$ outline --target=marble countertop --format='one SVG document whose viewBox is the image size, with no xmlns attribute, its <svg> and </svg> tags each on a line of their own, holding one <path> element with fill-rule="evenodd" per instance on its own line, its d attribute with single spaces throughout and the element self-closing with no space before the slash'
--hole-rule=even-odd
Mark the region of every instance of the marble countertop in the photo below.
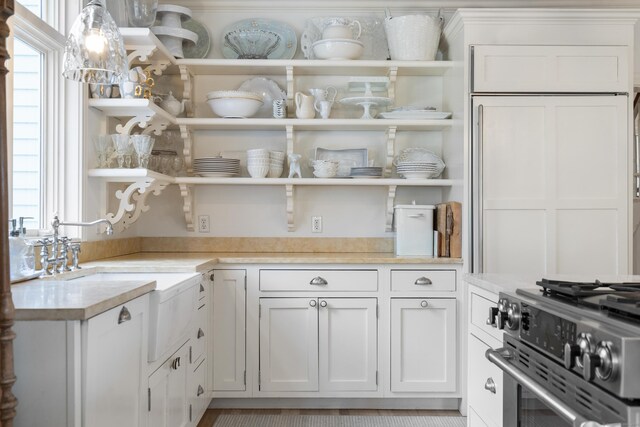
<svg viewBox="0 0 640 427">
<path fill-rule="evenodd" d="M 155 281 L 91 281 L 75 282 L 71 280 L 43 280 L 39 279 L 12 285 L 11 289 L 14 305 L 16 309 L 16 320 L 85 320 L 153 290 L 156 285 Z"/>
<path fill-rule="evenodd" d="M 439 264 L 462 264 L 462 259 L 454 258 L 398 257 L 391 253 L 221 253 L 140 253 L 100 260 L 85 264 L 85 266 L 99 267 L 113 269 L 117 271 L 147 271 L 151 269 L 158 272 L 167 271 L 197 272 L 209 269 L 221 264 Z"/>
</svg>

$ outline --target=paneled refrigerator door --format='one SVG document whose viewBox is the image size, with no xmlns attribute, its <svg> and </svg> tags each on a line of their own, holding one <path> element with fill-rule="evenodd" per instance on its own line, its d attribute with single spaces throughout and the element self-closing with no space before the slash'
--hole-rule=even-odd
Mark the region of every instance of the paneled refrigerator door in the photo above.
<svg viewBox="0 0 640 427">
<path fill-rule="evenodd" d="M 552 273 L 611 274 L 627 274 L 629 262 L 629 201 L 631 196 L 628 118 L 628 99 L 626 95 L 540 96 L 474 96 L 472 101 L 474 122 L 473 171 L 473 263 L 475 272 L 496 273 L 514 273 L 540 275 Z"/>
</svg>

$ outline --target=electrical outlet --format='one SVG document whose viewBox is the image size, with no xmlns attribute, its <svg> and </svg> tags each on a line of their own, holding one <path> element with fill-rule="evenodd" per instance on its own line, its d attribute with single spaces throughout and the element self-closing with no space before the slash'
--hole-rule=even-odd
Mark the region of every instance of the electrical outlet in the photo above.
<svg viewBox="0 0 640 427">
<path fill-rule="evenodd" d="M 312 232 L 315 233 L 322 233 L 322 217 L 320 216 L 313 216 L 312 219 Z"/>
<path fill-rule="evenodd" d="M 198 228 L 199 232 L 204 233 L 209 233 L 210 231 L 210 217 L 207 215 L 200 215 L 198 218 L 198 222 L 199 226 Z"/>
</svg>

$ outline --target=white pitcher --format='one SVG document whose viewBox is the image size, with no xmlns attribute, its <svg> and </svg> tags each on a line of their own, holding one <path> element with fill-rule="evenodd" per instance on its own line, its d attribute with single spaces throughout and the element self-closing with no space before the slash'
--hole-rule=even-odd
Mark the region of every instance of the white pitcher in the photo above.
<svg viewBox="0 0 640 427">
<path fill-rule="evenodd" d="M 322 34 L 323 39 L 353 39 L 357 40 L 361 37 L 362 28 L 360 22 L 356 20 L 354 20 L 348 23 L 344 20 L 334 20 L 325 28 Z M 355 38 L 354 35 L 354 28 L 358 27 L 357 28 Z"/>
<path fill-rule="evenodd" d="M 310 95 L 307 95 L 301 92 L 297 92 L 295 95 L 296 117 L 300 119 L 310 119 L 315 117 L 314 101 L 314 97 Z"/>
</svg>

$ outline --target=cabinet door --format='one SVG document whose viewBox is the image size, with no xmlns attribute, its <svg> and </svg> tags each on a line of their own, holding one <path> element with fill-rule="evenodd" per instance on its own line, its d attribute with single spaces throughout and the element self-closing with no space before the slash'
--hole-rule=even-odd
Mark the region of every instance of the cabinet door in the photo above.
<svg viewBox="0 0 640 427">
<path fill-rule="evenodd" d="M 468 378 L 467 382 L 468 394 L 468 403 L 474 410 L 486 423 L 497 426 L 503 424 L 503 373 L 497 366 L 493 364 L 485 357 L 485 352 L 491 347 L 470 333 L 468 337 Z M 497 348 L 501 346 L 501 342 L 493 341 L 491 345 Z"/>
<path fill-rule="evenodd" d="M 395 299 L 391 299 L 391 391 L 396 392 L 449 392 L 456 391 L 456 371 L 458 356 L 456 352 L 457 329 L 456 324 L 456 299 L 433 299 L 429 298 L 419 299 Z"/>
<path fill-rule="evenodd" d="M 319 385 L 321 391 L 377 391 L 377 298 L 320 298 L 319 303 Z"/>
<path fill-rule="evenodd" d="M 199 364 L 194 369 L 190 369 L 188 377 L 187 396 L 189 400 L 189 416 L 190 426 L 194 427 L 197 426 L 211 400 L 208 395 L 205 389 L 206 385 L 205 384 L 207 365 L 207 359 L 203 358 Z"/>
<path fill-rule="evenodd" d="M 148 296 L 144 295 L 92 318 L 85 322 L 82 326 L 84 362 L 85 368 L 82 380 L 83 388 L 83 425 L 91 426 L 138 425 L 146 415 L 146 377 L 148 326 Z"/>
<path fill-rule="evenodd" d="M 628 147 L 627 96 L 511 96 L 507 97 L 474 97 L 474 113 L 478 120 L 475 142 L 475 163 L 479 171 L 478 188 L 474 188 L 476 219 L 476 252 L 481 256 L 474 268 L 481 272 L 528 274 L 568 273 L 627 274 L 629 260 L 628 205 L 630 194 Z"/>
<path fill-rule="evenodd" d="M 147 425 L 155 427 L 183 427 L 188 424 L 187 403 L 187 387 L 188 351 L 188 342 L 162 364 L 149 378 L 149 396 Z"/>
<path fill-rule="evenodd" d="M 317 300 L 308 298 L 260 298 L 260 391 L 318 391 L 318 325 Z"/>
<path fill-rule="evenodd" d="M 213 391 L 242 391 L 246 388 L 244 379 L 245 365 L 245 332 L 246 270 L 215 270 L 214 274 L 212 298 L 212 327 L 213 381 Z"/>
</svg>

